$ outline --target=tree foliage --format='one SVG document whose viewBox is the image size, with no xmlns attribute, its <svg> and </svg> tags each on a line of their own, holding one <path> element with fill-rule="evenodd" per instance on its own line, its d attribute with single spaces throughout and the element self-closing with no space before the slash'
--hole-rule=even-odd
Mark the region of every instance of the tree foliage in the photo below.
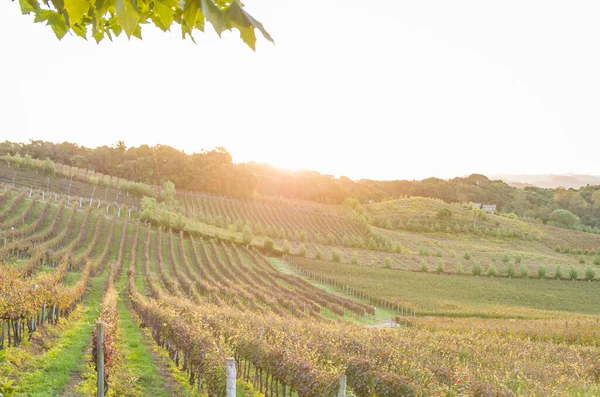
<svg viewBox="0 0 600 397">
<path fill-rule="evenodd" d="M 562 209 L 558 209 L 553 211 L 550 217 L 550 220 L 558 225 L 569 227 L 573 227 L 579 224 L 580 218 L 574 214 L 567 210 Z"/>
<path fill-rule="evenodd" d="M 96 0 L 43 0 L 18 0 L 23 14 L 34 14 L 34 22 L 44 22 L 51 27 L 57 38 L 61 39 L 69 32 L 85 39 L 92 37 L 97 43 L 106 38 L 110 40 L 124 32 L 129 37 L 142 38 L 141 25 L 152 24 L 164 31 L 169 31 L 174 24 L 180 25 L 182 36 L 193 39 L 194 30 L 204 32 L 205 26 L 209 23 L 220 37 L 224 31 L 238 29 L 242 41 L 255 50 L 256 37 L 255 29 L 259 30 L 266 39 L 272 42 L 272 38 L 261 23 L 244 10 L 242 3 L 238 0 Z"/>
<path fill-rule="evenodd" d="M 362 206 L 370 200 L 379 201 L 394 198 L 419 196 L 439 199 L 449 203 L 456 202 L 463 203 L 474 202 L 496 204 L 498 211 L 512 218 L 519 217 L 600 234 L 600 186 L 587 186 L 578 190 L 561 188 L 548 189 L 531 186 L 523 188 L 515 188 L 499 180 L 491 180 L 483 175 L 475 174 L 466 177 L 447 180 L 431 178 L 420 181 L 395 180 L 391 181 L 360 180 L 354 181 L 344 177 L 337 178 L 312 171 L 290 171 L 278 169 L 269 165 L 254 163 L 233 164 L 231 155 L 223 148 L 189 154 L 166 145 L 127 147 L 121 142 L 92 149 L 67 142 L 56 143 L 33 140 L 27 143 L 0 142 L 0 155 L 17 153 L 22 157 L 18 161 L 26 168 L 32 159 L 40 159 L 39 171 L 52 174 L 52 169 L 43 170 L 43 160 L 47 158 L 57 163 L 75 166 L 128 180 L 157 186 L 170 179 L 178 189 L 202 191 L 227 196 L 251 198 L 258 194 L 339 204 L 344 203 L 353 210 L 357 222 L 366 225 L 370 222 L 368 208 Z M 460 225 L 445 210 L 436 220 L 442 230 L 461 228 L 461 232 L 469 232 L 468 224 Z M 555 210 L 567 211 L 580 218 L 580 222 L 568 227 L 550 218 Z M 403 226 L 408 230 L 416 229 L 415 222 L 410 222 Z M 343 243 L 341 236 L 335 243 Z"/>
</svg>

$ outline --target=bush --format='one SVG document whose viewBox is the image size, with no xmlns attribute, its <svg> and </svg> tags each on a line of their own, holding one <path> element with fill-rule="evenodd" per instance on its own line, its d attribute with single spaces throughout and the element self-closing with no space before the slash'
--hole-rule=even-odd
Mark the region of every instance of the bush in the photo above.
<svg viewBox="0 0 600 397">
<path fill-rule="evenodd" d="M 333 249 L 332 252 L 332 260 L 335 262 L 340 263 L 341 261 L 341 252 L 337 249 Z"/>
<path fill-rule="evenodd" d="M 449 209 L 445 208 L 440 210 L 439 210 L 437 214 L 437 218 L 441 220 L 447 220 L 451 219 L 453 214 L 452 213 Z"/>
<path fill-rule="evenodd" d="M 297 248 L 297 255 L 302 257 L 306 256 L 306 248 L 304 244 L 302 242 Z"/>
<path fill-rule="evenodd" d="M 455 258 L 456 256 L 456 254 L 454 250 L 450 250 L 449 255 L 451 258 Z"/>
<path fill-rule="evenodd" d="M 317 246 L 316 253 L 316 259 L 321 259 L 323 258 L 323 254 L 322 250 L 318 247 Z"/>
<path fill-rule="evenodd" d="M 522 260 L 522 256 L 519 254 L 520 255 L 516 255 L 515 258 L 515 263 L 517 264 L 521 264 Z"/>
<path fill-rule="evenodd" d="M 593 264 L 597 266 L 600 266 L 600 255 L 596 255 L 593 260 Z"/>
<path fill-rule="evenodd" d="M 471 273 L 476 276 L 477 276 L 481 275 L 483 270 L 481 264 L 480 264 L 476 262 L 472 264 L 471 269 Z"/>
<path fill-rule="evenodd" d="M 569 279 L 574 280 L 576 280 L 577 279 L 579 275 L 578 276 L 578 271 L 571 265 L 569 269 Z"/>
<path fill-rule="evenodd" d="M 268 251 L 273 251 L 274 245 L 274 243 L 272 239 L 268 237 L 265 237 L 263 240 L 263 248 Z"/>
<path fill-rule="evenodd" d="M 427 248 L 419 248 L 419 255 L 424 256 L 429 256 L 429 249 Z"/>
<path fill-rule="evenodd" d="M 420 264 L 420 271 L 423 272 L 428 272 L 428 266 L 426 262 L 424 261 L 423 260 Z"/>
<path fill-rule="evenodd" d="M 579 262 L 580 264 L 584 264 L 585 262 L 585 258 L 581 253 L 579 256 Z"/>
<path fill-rule="evenodd" d="M 436 271 L 439 275 L 440 274 L 444 273 L 445 269 L 445 265 L 443 261 L 440 259 L 438 262 L 437 268 Z"/>
<path fill-rule="evenodd" d="M 494 265 L 490 265 L 487 270 L 487 276 L 489 277 L 493 277 L 497 276 L 497 270 L 495 266 Z"/>
<path fill-rule="evenodd" d="M 368 248 L 371 250 L 377 250 L 377 243 L 373 237 L 371 237 L 368 244 Z"/>
<path fill-rule="evenodd" d="M 282 249 L 283 253 L 288 254 L 291 252 L 291 246 L 288 240 L 284 240 Z"/>
<path fill-rule="evenodd" d="M 329 232 L 327 236 L 327 241 L 329 245 L 333 245 L 335 241 L 335 235 L 334 237 L 333 233 Z"/>
<path fill-rule="evenodd" d="M 439 248 L 436 252 L 436 256 L 441 258 L 443 255 L 443 251 L 440 249 Z"/>
<path fill-rule="evenodd" d="M 392 261 L 390 257 L 386 257 L 384 261 L 384 267 L 387 269 L 392 269 Z"/>
<path fill-rule="evenodd" d="M 46 158 L 42 163 L 42 172 L 47 175 L 54 176 L 56 173 L 56 168 L 55 163 L 48 158 Z"/>
<path fill-rule="evenodd" d="M 320 243 L 324 242 L 323 241 L 322 235 L 318 232 L 316 232 L 316 235 L 315 233 L 314 238 L 315 242 Z"/>
<path fill-rule="evenodd" d="M 244 228 L 242 235 L 242 239 L 244 244 L 250 244 L 252 241 L 254 237 L 252 229 L 248 226 L 250 225 L 246 225 Z"/>
<path fill-rule="evenodd" d="M 274 232 L 272 227 L 269 225 L 267 225 L 264 231 L 264 234 L 270 237 L 272 237 L 274 236 Z"/>
<path fill-rule="evenodd" d="M 351 263 L 355 265 L 358 265 L 358 256 L 356 252 L 353 252 L 351 260 Z"/>
<path fill-rule="evenodd" d="M 562 209 L 554 210 L 550 216 L 550 221 L 557 225 L 569 228 L 577 226 L 580 222 L 580 218 L 574 214 L 569 211 Z"/>
<path fill-rule="evenodd" d="M 509 257 L 507 253 L 504 253 L 501 257 L 502 262 L 506 264 L 509 260 Z"/>
<path fill-rule="evenodd" d="M 463 264 L 459 262 L 457 265 L 457 266 L 456 270 L 457 274 L 462 274 L 464 273 L 464 269 Z"/>
<path fill-rule="evenodd" d="M 596 273 L 596 269 L 590 265 L 587 265 L 585 269 L 584 277 L 585 279 L 590 281 L 595 279 Z"/>
<path fill-rule="evenodd" d="M 527 266 L 528 265 L 522 264 L 520 267 L 520 276 L 523 278 L 528 278 L 529 276 L 529 270 Z"/>
<path fill-rule="evenodd" d="M 538 276 L 540 279 L 544 279 L 546 277 L 547 271 L 546 267 L 543 265 L 539 265 L 538 268 Z"/>
<path fill-rule="evenodd" d="M 465 252 L 463 256 L 464 259 L 466 260 L 470 260 L 471 258 L 471 256 L 469 252 Z"/>
<path fill-rule="evenodd" d="M 560 265 L 557 265 L 554 274 L 554 278 L 558 280 L 562 279 L 563 277 L 563 273 Z"/>
<path fill-rule="evenodd" d="M 508 277 L 511 278 L 515 276 L 516 270 L 514 264 L 509 262 L 507 266 L 506 267 L 505 271 Z"/>
<path fill-rule="evenodd" d="M 306 242 L 308 239 L 308 233 L 304 230 L 302 230 L 300 234 L 300 239 L 302 242 Z"/>
</svg>

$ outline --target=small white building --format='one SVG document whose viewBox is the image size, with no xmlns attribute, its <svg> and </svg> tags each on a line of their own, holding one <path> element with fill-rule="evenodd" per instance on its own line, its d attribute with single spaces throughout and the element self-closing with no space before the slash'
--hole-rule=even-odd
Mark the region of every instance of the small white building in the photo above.
<svg viewBox="0 0 600 397">
<path fill-rule="evenodd" d="M 496 210 L 496 205 L 494 204 L 483 204 L 481 208 L 481 209 L 487 213 L 494 214 Z"/>
</svg>

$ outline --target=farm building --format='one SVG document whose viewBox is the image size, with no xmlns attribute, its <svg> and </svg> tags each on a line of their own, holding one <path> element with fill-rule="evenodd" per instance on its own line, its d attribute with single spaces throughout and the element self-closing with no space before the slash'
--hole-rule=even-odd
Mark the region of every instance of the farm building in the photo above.
<svg viewBox="0 0 600 397">
<path fill-rule="evenodd" d="M 496 210 L 496 205 L 494 204 L 487 204 L 477 203 L 473 203 L 473 207 L 484 211 L 487 213 L 494 214 Z"/>
</svg>

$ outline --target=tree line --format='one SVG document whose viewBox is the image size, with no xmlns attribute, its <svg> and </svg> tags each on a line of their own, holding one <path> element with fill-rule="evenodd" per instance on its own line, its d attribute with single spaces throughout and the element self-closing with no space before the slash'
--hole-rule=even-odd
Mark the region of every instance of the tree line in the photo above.
<svg viewBox="0 0 600 397">
<path fill-rule="evenodd" d="M 410 196 L 438 198 L 446 202 L 474 202 L 496 204 L 500 211 L 572 228 L 600 227 L 600 186 L 587 186 L 580 189 L 549 189 L 530 186 L 517 189 L 500 180 L 491 180 L 483 175 L 477 174 L 445 180 L 437 178 L 429 178 L 421 181 L 409 180 L 380 181 L 364 179 L 355 181 L 343 176 L 339 178 L 308 170 L 294 171 L 282 170 L 269 165 L 252 162 L 235 164 L 226 149 L 221 147 L 190 154 L 166 145 L 127 147 L 121 140 L 113 145 L 90 148 L 67 142 L 59 143 L 31 140 L 27 143 L 14 143 L 6 141 L 0 144 L 0 155 L 18 153 L 40 159 L 48 158 L 56 162 L 70 165 L 153 185 L 159 185 L 170 179 L 179 189 L 200 191 L 241 198 L 252 198 L 256 193 L 342 205 L 345 199 L 352 197 L 363 203 Z M 557 210 L 566 211 L 573 215 L 566 214 Z"/>
</svg>

